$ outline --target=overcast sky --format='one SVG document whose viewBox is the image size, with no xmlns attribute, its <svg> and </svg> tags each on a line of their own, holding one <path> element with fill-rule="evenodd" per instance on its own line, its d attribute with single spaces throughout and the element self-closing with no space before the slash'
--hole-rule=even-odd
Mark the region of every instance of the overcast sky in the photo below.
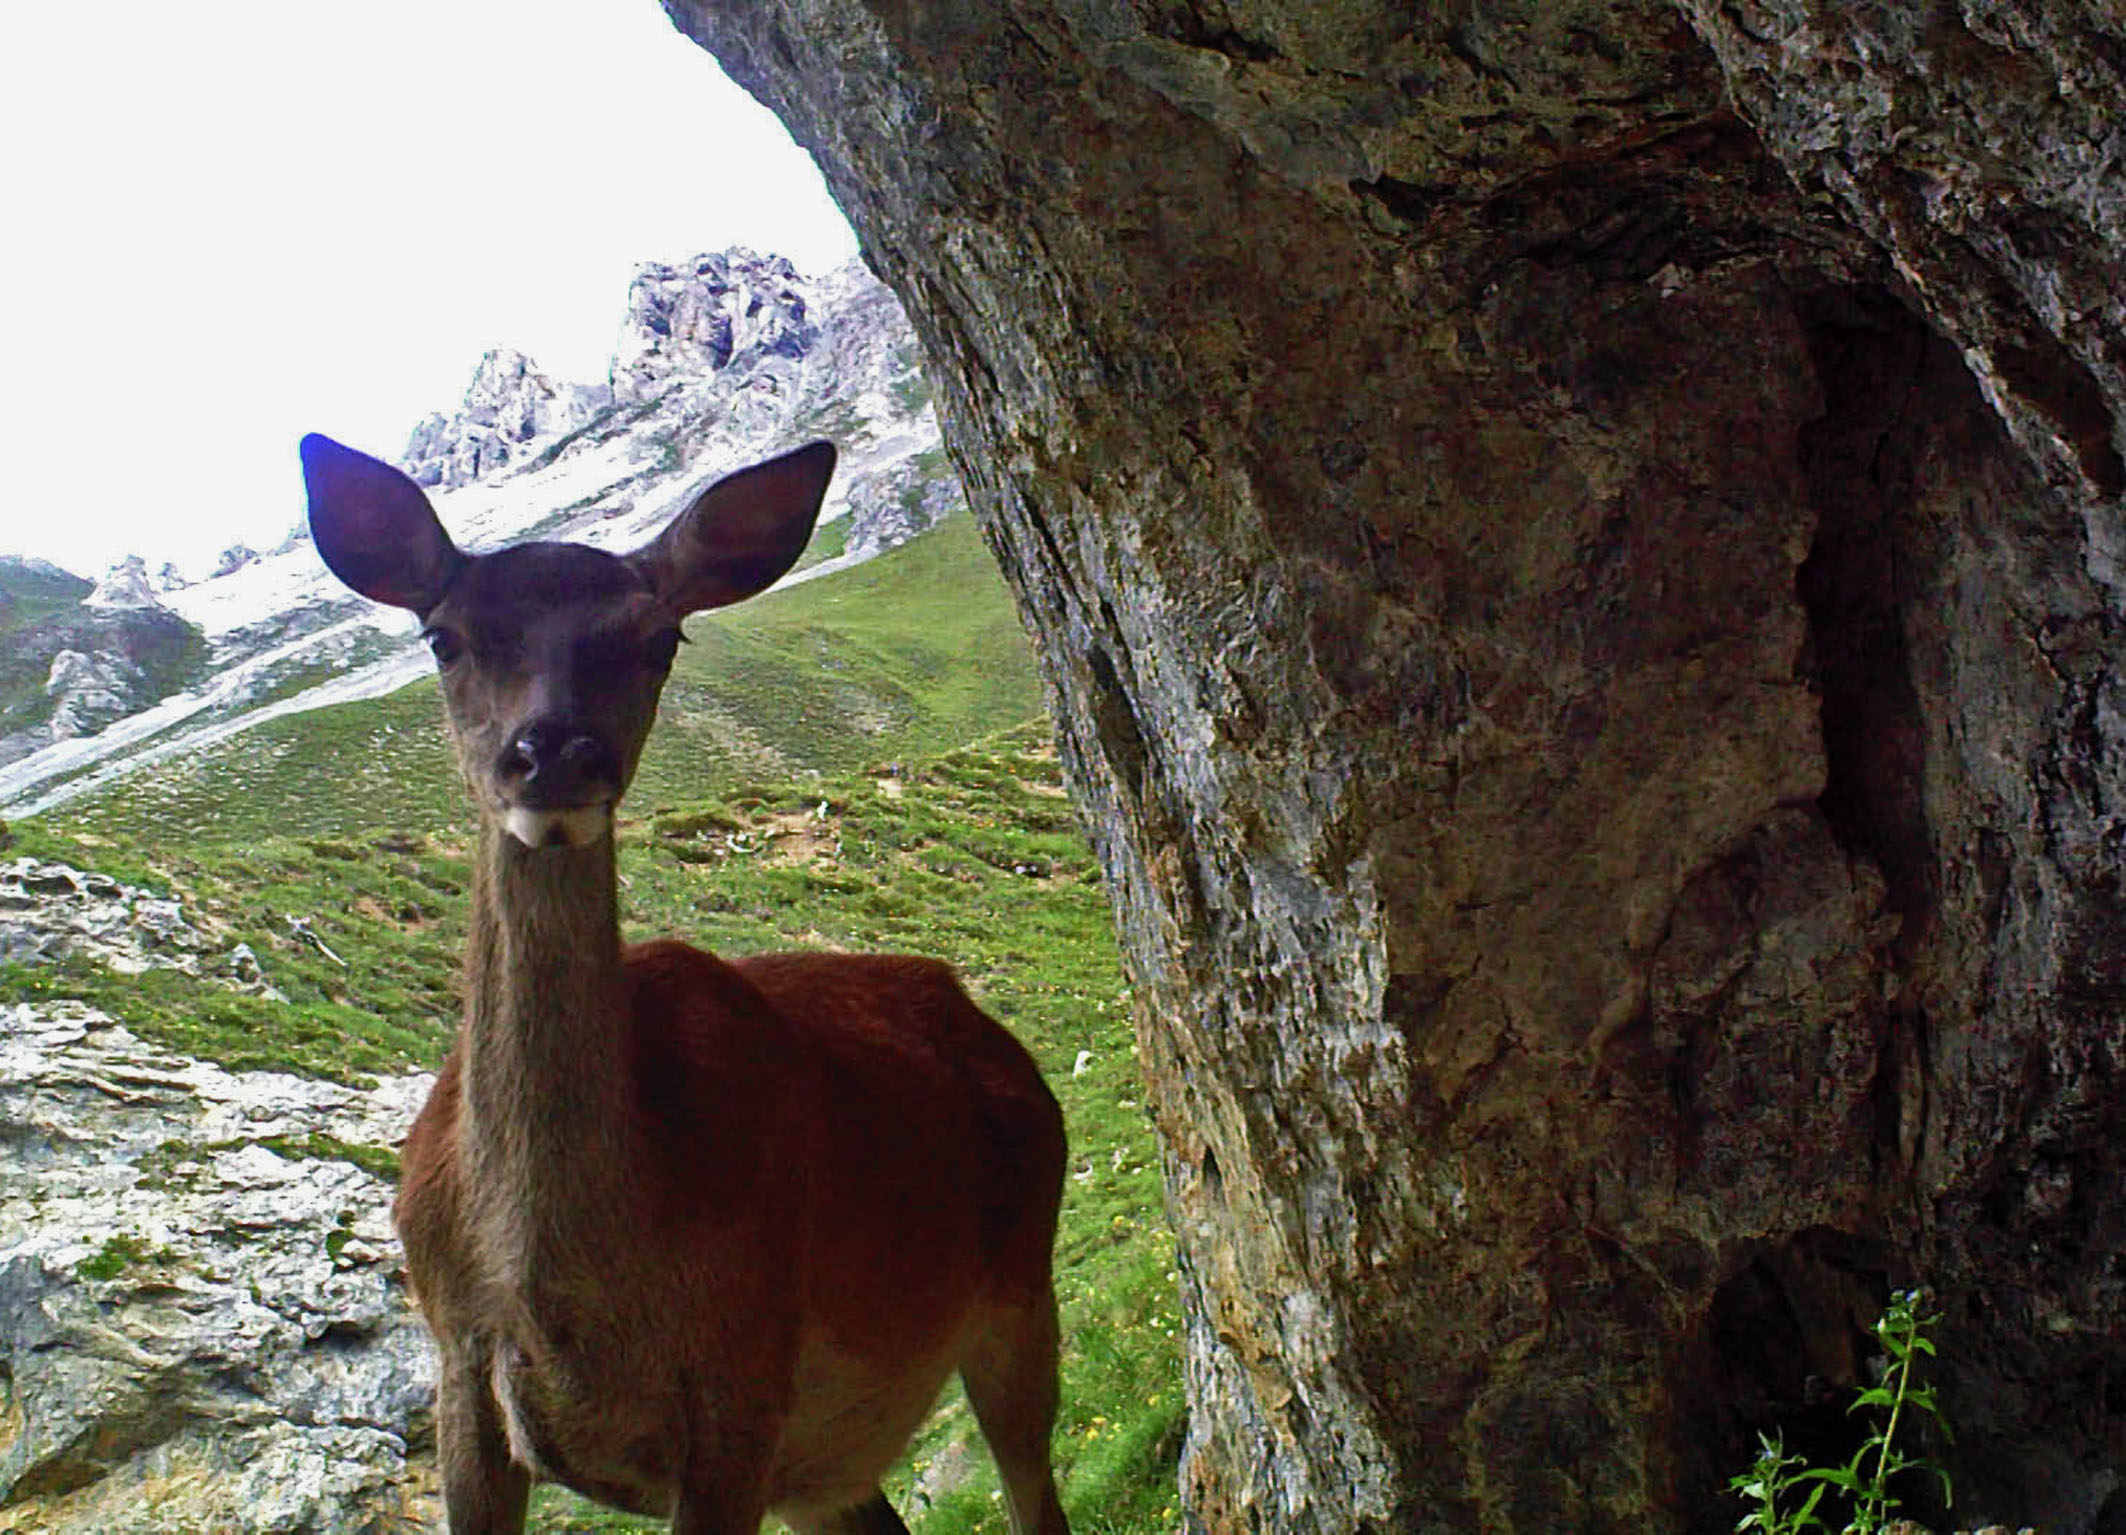
<svg viewBox="0 0 2126 1535">
<path fill-rule="evenodd" d="M 127 551 L 197 573 L 230 542 L 276 542 L 302 512 L 294 444 L 309 429 L 394 458 L 419 415 L 454 406 L 486 348 L 516 345 L 557 378 L 602 379 L 634 265 L 741 243 L 786 254 L 809 273 L 839 265 L 856 247 L 807 156 L 648 0 L 103 0 L 103 4 L 0 4 L 0 339 L 0 552 L 39 554 L 90 576 Z"/>
</svg>

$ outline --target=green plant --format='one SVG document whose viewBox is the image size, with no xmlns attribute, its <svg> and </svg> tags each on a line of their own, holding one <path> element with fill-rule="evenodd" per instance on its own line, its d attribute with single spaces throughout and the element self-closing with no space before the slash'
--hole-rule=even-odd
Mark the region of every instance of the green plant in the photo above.
<svg viewBox="0 0 2126 1535">
<path fill-rule="evenodd" d="M 312 1132 L 300 1139 L 287 1136 L 271 1136 L 262 1138 L 259 1143 L 289 1160 L 314 1159 L 340 1160 L 355 1166 L 381 1181 L 396 1182 L 400 1174 L 400 1157 L 392 1148 L 345 1142 L 320 1132 Z"/>
<path fill-rule="evenodd" d="M 1930 1417 L 1945 1440 L 1952 1437 L 1933 1388 L 1914 1379 L 1919 1355 L 1935 1356 L 1938 1350 L 1928 1332 L 1941 1318 L 1924 1312 L 1921 1291 L 1896 1292 L 1873 1330 L 1884 1350 L 1885 1368 L 1881 1380 L 1858 1393 L 1848 1412 L 1871 1410 L 1880 1414 L 1867 1437 L 1843 1467 L 1806 1467 L 1802 1457 L 1787 1455 L 1781 1436 L 1760 1437 L 1760 1451 L 1751 1469 L 1730 1480 L 1730 1491 L 1754 1505 L 1736 1525 L 1737 1532 L 1760 1531 L 1767 1535 L 1798 1535 L 1805 1530 L 1826 1528 L 1815 1511 L 1825 1491 L 1834 1489 L 1848 1501 L 1852 1516 L 1843 1528 L 1845 1535 L 1878 1535 L 1903 1503 L 1891 1485 L 1909 1471 L 1932 1471 L 1940 1481 L 1944 1506 L 1954 1502 L 1950 1474 L 1936 1463 L 1908 1454 L 1899 1439 L 1899 1427 L 1909 1425 L 1908 1410 Z M 1799 1507 L 1789 1511 L 1781 1507 L 1783 1497 L 1808 1488 Z"/>
<path fill-rule="evenodd" d="M 1787 1454 L 1782 1434 L 1759 1435 L 1759 1455 L 1749 1470 L 1732 1478 L 1728 1488 L 1753 1506 L 1736 1525 L 1737 1532 L 1757 1531 L 1764 1535 L 1800 1535 L 1806 1531 L 1826 1528 L 1814 1512 L 1827 1489 L 1820 1481 L 1808 1489 L 1799 1508 L 1789 1511 L 1780 1506 L 1787 1495 L 1798 1491 L 1810 1480 L 1804 1456 Z"/>
<path fill-rule="evenodd" d="M 105 1280 L 113 1279 L 133 1266 L 153 1261 L 170 1261 L 175 1255 L 166 1249 L 151 1249 L 145 1240 L 121 1232 L 108 1238 L 98 1252 L 77 1262 L 76 1272 L 82 1279 Z"/>
</svg>

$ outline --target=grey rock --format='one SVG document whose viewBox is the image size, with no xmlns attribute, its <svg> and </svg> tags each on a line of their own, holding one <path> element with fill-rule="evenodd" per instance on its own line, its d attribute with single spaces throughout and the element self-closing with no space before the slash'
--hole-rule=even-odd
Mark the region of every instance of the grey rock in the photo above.
<svg viewBox="0 0 2126 1535">
<path fill-rule="evenodd" d="M 603 387 L 558 382 L 541 373 L 530 358 L 514 349 L 498 348 L 483 355 L 458 410 L 450 416 L 430 414 L 415 427 L 401 462 L 410 476 L 423 485 L 453 488 L 504 469 L 541 443 L 583 425 L 610 402 L 610 392 Z"/>
<path fill-rule="evenodd" d="M 52 704 L 47 728 L 55 741 L 90 734 L 137 706 L 146 678 L 139 667 L 121 652 L 87 652 L 63 648 L 53 655 L 44 689 Z"/>
<path fill-rule="evenodd" d="M 901 459 L 887 464 L 878 472 L 852 480 L 846 488 L 850 522 L 844 551 L 866 557 L 897 546 L 931 528 L 963 504 L 956 481 L 944 477 L 918 459 Z"/>
<path fill-rule="evenodd" d="M 2122 870 L 2126 345 L 2122 39 L 2114 8 L 2039 0 L 1967 5 L 1198 3 L 875 6 L 862 0 L 667 0 L 667 10 L 808 145 L 928 351 L 948 442 L 1045 660 L 1065 766 L 1115 900 L 1180 1246 L 1192 1422 L 1181 1477 L 1192 1528 L 1280 1531 L 1678 1529 L 1702 1522 L 1754 1437 L 1864 1368 L 1866 1318 L 1891 1286 L 1924 1277 L 1959 1323 L 1942 1401 L 1958 1428 L 1958 1513 L 2078 1535 L 2118 1524 L 2126 1295 L 2115 1268 L 2126 1203 Z"/>
<path fill-rule="evenodd" d="M 138 555 L 129 555 L 111 565 L 97 583 L 94 589 L 84 600 L 86 606 L 97 608 L 150 608 L 160 606 L 157 591 L 147 575 L 144 561 Z"/>
<path fill-rule="evenodd" d="M 213 578 L 228 576 L 257 561 L 259 557 L 258 553 L 245 544 L 239 542 L 223 549 L 217 558 L 212 574 Z"/>
<path fill-rule="evenodd" d="M 292 1152 L 319 1136 L 359 1147 L 395 1145 L 426 1090 L 427 1078 L 393 1079 L 365 1091 L 271 1073 L 233 1073 L 146 1045 L 109 1017 L 74 1003 L 0 1008 L 0 1361 L 14 1434 L 0 1449 L 0 1502 L 20 1527 L 56 1532 L 191 1530 L 345 1532 L 422 1528 L 427 1471 L 410 1449 L 423 1435 L 432 1374 L 424 1334 L 408 1305 L 389 1219 L 390 1186 L 346 1161 Z"/>
<path fill-rule="evenodd" d="M 857 512 L 843 565 L 869 556 L 959 503 L 906 317 L 890 292 L 859 263 L 807 278 L 783 259 L 737 250 L 644 267 L 630 291 L 630 319 L 612 371 L 630 398 L 615 405 L 611 385 L 554 381 L 521 353 L 501 348 L 484 357 L 459 407 L 416 428 L 405 461 L 416 479 L 436 488 L 442 515 L 471 550 L 526 537 L 567 537 L 616 546 L 644 541 L 714 476 L 815 437 L 832 437 L 843 453 L 825 520 Z M 265 718 L 392 690 L 423 672 L 427 657 L 412 632 L 331 580 L 300 530 L 225 574 L 162 591 L 168 605 L 97 611 L 16 635 L 38 672 L 23 679 L 33 695 L 53 654 L 67 648 L 101 662 L 118 653 L 142 671 L 141 685 L 120 690 L 107 670 L 99 691 L 15 709 L 0 740 L 0 806 L 21 816 L 97 792 L 155 792 L 153 782 L 118 782 L 151 762 L 218 751 L 226 738 Z M 68 596 L 69 578 L 18 562 L 4 584 L 22 592 Z M 156 599 L 143 567 L 124 567 L 105 583 L 107 601 Z"/>
<path fill-rule="evenodd" d="M 78 1535 L 206 1530 L 351 1535 L 429 1527 L 432 1469 L 422 1457 L 433 1377 L 425 1336 L 409 1307 L 389 1217 L 390 1185 L 335 1153 L 342 1147 L 394 1147 L 430 1085 L 425 1075 L 359 1089 L 268 1072 L 232 1072 L 146 1044 L 103 1012 L 66 1002 L 0 1007 L 0 1408 L 12 1431 L 0 1439 L 0 1528 Z M 173 902 L 97 873 L 24 857 L 0 866 L 0 962 L 95 961 L 126 973 L 156 967 L 200 973 L 211 946 Z M 219 982 L 273 994 L 248 947 L 218 956 Z"/>
<path fill-rule="evenodd" d="M 811 349 L 820 334 L 801 279 L 789 260 L 736 247 L 721 253 L 705 253 L 679 265 L 647 263 L 639 267 L 629 289 L 626 320 L 609 375 L 615 400 L 628 404 L 648 398 L 674 379 L 696 379 L 732 368 L 753 369 L 767 359 L 799 360 Z"/>
<path fill-rule="evenodd" d="M 126 974 L 161 967 L 199 974 L 201 957 L 211 949 L 208 940 L 186 921 L 178 902 L 95 873 L 28 857 L 0 863 L 0 963 L 35 963 L 84 958 Z"/>
</svg>

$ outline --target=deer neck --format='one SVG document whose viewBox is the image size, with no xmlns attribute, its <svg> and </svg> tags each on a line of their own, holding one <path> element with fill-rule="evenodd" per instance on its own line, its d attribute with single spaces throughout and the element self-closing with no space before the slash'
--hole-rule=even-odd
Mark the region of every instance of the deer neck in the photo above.
<svg viewBox="0 0 2126 1535">
<path fill-rule="evenodd" d="M 625 1184 L 628 1077 L 628 991 L 620 953 L 614 849 L 610 836 L 586 847 L 529 849 L 492 823 L 483 825 L 475 870 L 468 958 L 462 1132 L 475 1165 L 474 1186 L 494 1196 L 496 1210 L 508 1210 L 514 1236 L 538 1248 L 541 1229 L 566 1239 L 581 1235 L 583 1221 L 616 1210 L 614 1196 Z M 538 1228 L 522 1227 L 526 1212 L 537 1212 Z"/>
</svg>

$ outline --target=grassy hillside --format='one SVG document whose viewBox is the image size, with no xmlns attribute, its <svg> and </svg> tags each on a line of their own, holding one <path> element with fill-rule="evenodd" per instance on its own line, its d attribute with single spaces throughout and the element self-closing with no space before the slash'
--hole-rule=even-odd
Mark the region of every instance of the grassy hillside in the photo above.
<svg viewBox="0 0 2126 1535">
<path fill-rule="evenodd" d="M 676 805 L 719 783 L 848 770 L 872 761 L 919 760 L 1042 713 L 1040 686 L 1022 630 L 971 518 L 957 517 L 898 550 L 848 571 L 692 620 L 629 804 L 639 812 Z M 228 739 L 192 758 L 157 765 L 50 813 L 53 824 L 97 834 L 172 841 L 239 840 L 274 833 L 321 837 L 386 824 L 421 833 L 466 824 L 462 793 L 440 734 L 440 705 L 432 679 L 386 697 L 285 717 Z"/>
<path fill-rule="evenodd" d="M 915 950 L 952 958 L 978 997 L 1035 1051 L 1064 1104 L 1073 1151 L 1057 1259 L 1065 1339 L 1064 1408 L 1056 1443 L 1065 1501 L 1079 1535 L 1171 1530 L 1181 1407 L 1171 1241 L 1159 1219 L 1157 1157 L 1141 1107 L 1128 1004 L 1096 871 L 1062 790 L 1023 637 L 968 518 L 863 567 L 695 622 L 655 743 L 618 828 L 631 936 L 677 931 L 726 953 L 809 946 Z M 467 881 L 466 819 L 439 738 L 432 684 L 387 699 L 300 716 L 243 736 L 203 761 L 18 827 L 19 847 L 179 894 L 191 919 L 230 944 L 249 943 L 284 1001 L 225 991 L 165 972 L 125 978 L 91 967 L 0 967 L 0 1002 L 64 994 L 103 1005 L 158 1041 L 238 1066 L 277 1067 L 340 1078 L 434 1064 L 454 1028 Z M 994 1476 L 957 1395 L 941 1404 L 889 1490 L 920 1535 L 1004 1530 Z M 606 1514 L 550 1489 L 541 1491 L 534 1527 L 547 1532 L 662 1528 Z"/>
<path fill-rule="evenodd" d="M 23 623 L 34 622 L 77 605 L 93 591 L 93 582 L 43 562 L 34 562 L 11 556 L 0 556 L 0 633 Z"/>
</svg>

